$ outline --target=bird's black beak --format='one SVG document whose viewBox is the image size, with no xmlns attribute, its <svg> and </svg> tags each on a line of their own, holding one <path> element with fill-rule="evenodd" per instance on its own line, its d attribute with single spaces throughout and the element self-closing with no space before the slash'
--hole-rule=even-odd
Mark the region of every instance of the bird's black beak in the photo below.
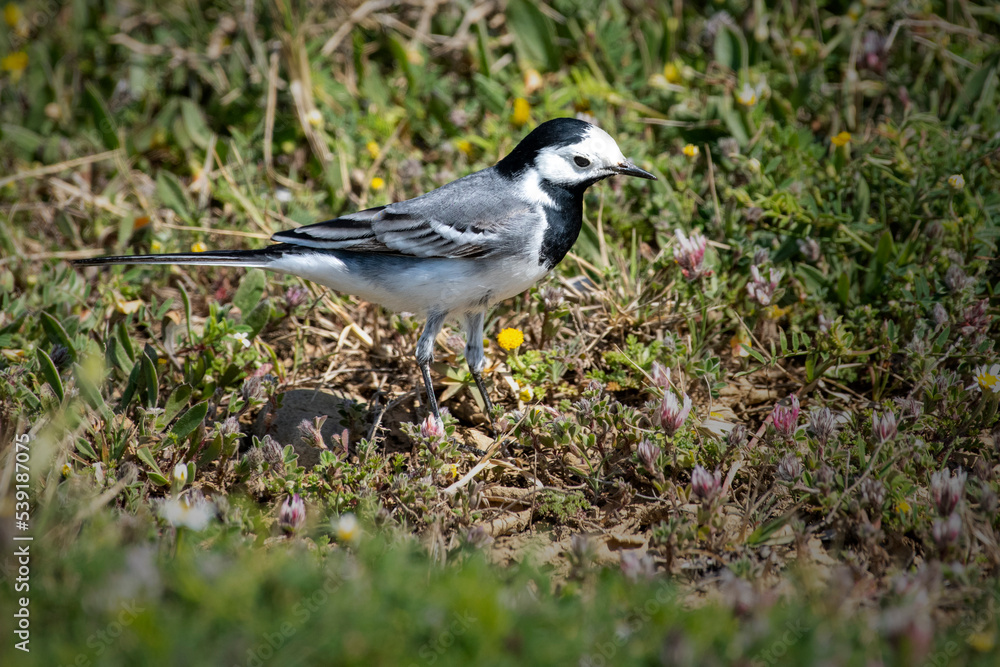
<svg viewBox="0 0 1000 667">
<path fill-rule="evenodd" d="M 636 166 L 628 161 L 620 163 L 614 168 L 617 174 L 638 177 L 650 180 L 657 180 L 656 176 Z"/>
</svg>

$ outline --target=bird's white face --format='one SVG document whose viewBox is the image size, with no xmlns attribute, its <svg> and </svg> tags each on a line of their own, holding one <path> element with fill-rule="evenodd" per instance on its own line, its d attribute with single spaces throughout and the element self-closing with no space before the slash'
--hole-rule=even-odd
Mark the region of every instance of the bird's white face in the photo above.
<svg viewBox="0 0 1000 667">
<path fill-rule="evenodd" d="M 600 128 L 592 126 L 585 134 L 583 139 L 571 145 L 543 148 L 535 158 L 535 167 L 541 179 L 557 185 L 570 186 L 593 182 L 619 173 L 631 166 L 612 137 Z"/>
</svg>

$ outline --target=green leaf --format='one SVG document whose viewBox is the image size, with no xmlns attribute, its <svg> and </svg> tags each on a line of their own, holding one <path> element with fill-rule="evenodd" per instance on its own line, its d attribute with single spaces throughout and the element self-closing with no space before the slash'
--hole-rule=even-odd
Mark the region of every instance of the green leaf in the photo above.
<svg viewBox="0 0 1000 667">
<path fill-rule="evenodd" d="M 156 192 L 159 199 L 163 204 L 185 219 L 189 219 L 191 213 L 194 207 L 185 187 L 181 184 L 177 177 L 167 170 L 159 170 L 156 181 Z"/>
<path fill-rule="evenodd" d="M 170 432 L 180 440 L 186 437 L 199 426 L 207 415 L 208 407 L 207 399 L 195 405 L 178 418 Z"/>
<path fill-rule="evenodd" d="M 94 461 L 100 461 L 100 458 L 95 451 L 87 438 L 82 437 L 76 439 L 76 448 L 78 452 Z"/>
<path fill-rule="evenodd" d="M 865 294 L 870 295 L 881 289 L 882 281 L 886 267 L 891 258 L 895 255 L 895 248 L 891 234 L 887 229 L 880 237 L 866 273 L 863 288 Z"/>
<path fill-rule="evenodd" d="M 482 72 L 489 73 L 495 60 L 489 46 L 489 32 L 484 20 L 480 20 L 475 23 L 474 28 L 476 36 L 476 52 L 478 59 L 478 69 Z"/>
<path fill-rule="evenodd" d="M 192 310 L 190 298 L 183 284 L 179 283 L 178 286 L 181 296 L 185 314 L 185 322 L 187 330 L 189 344 L 193 343 L 194 339 L 191 322 L 192 314 Z"/>
<path fill-rule="evenodd" d="M 106 148 L 113 150 L 119 148 L 119 140 L 116 130 L 116 126 L 98 89 L 93 83 L 87 83 L 85 90 L 85 101 L 97 130 Z"/>
<path fill-rule="evenodd" d="M 136 455 L 139 460 L 147 465 L 152 471 L 165 479 L 161 470 L 155 460 L 154 456 L 146 445 L 136 448 Z"/>
<path fill-rule="evenodd" d="M 412 89 L 416 87 L 416 83 L 414 75 L 414 69 L 410 62 L 406 47 L 403 42 L 395 37 L 391 32 L 388 36 L 388 45 L 395 61 L 396 68 L 401 71 L 406 79 L 408 87 Z"/>
<path fill-rule="evenodd" d="M 718 104 L 718 111 L 731 135 L 738 141 L 741 146 L 746 146 L 750 139 L 742 115 L 728 102 Z"/>
<path fill-rule="evenodd" d="M 118 406 L 119 412 L 124 412 L 128 407 L 132 401 L 138 389 L 142 368 L 141 363 L 135 363 L 131 371 L 124 391 Z"/>
<path fill-rule="evenodd" d="M 42 136 L 28 129 L 18 126 L 10 124 L 4 124 L 0 126 L 0 139 L 3 139 L 5 144 L 19 148 L 21 152 L 29 156 L 33 159 L 45 140 Z"/>
<path fill-rule="evenodd" d="M 991 77 L 996 75 L 997 67 L 1000 62 L 1000 51 L 987 58 L 983 66 L 969 77 L 957 98 L 951 109 L 946 122 L 950 125 L 955 125 L 963 116 L 967 115 L 972 104 L 981 100 L 983 91 Z"/>
<path fill-rule="evenodd" d="M 251 311 L 244 316 L 243 323 L 251 328 L 250 338 L 257 336 L 270 320 L 272 309 L 269 299 L 262 299 Z"/>
<path fill-rule="evenodd" d="M 481 100 L 484 106 L 490 111 L 496 114 L 502 114 L 506 106 L 507 98 L 507 92 L 501 84 L 478 72 L 473 74 L 473 81 L 476 91 L 476 97 Z"/>
<path fill-rule="evenodd" d="M 80 366 L 75 364 L 73 369 L 76 386 L 80 395 L 88 405 L 94 409 L 99 411 L 106 420 L 111 417 L 111 412 L 106 403 L 98 387 L 82 371 Z"/>
<path fill-rule="evenodd" d="M 119 320 L 116 330 L 118 340 L 128 357 L 130 361 L 134 362 L 136 358 L 136 354 L 129 335 L 126 320 Z"/>
<path fill-rule="evenodd" d="M 173 420 L 188 403 L 192 394 L 192 387 L 188 384 L 183 384 L 176 387 L 167 399 L 165 406 L 165 411 L 163 417 L 163 423 L 168 424 Z"/>
<path fill-rule="evenodd" d="M 756 529 L 747 539 L 746 545 L 750 546 L 756 546 L 764 543 L 787 523 L 790 517 L 786 516 L 782 516 L 767 523 Z"/>
<path fill-rule="evenodd" d="M 141 376 L 145 393 L 147 407 L 156 407 L 158 400 L 158 383 L 155 360 L 148 355 L 145 351 L 141 359 Z"/>
<path fill-rule="evenodd" d="M 553 38 L 555 27 L 547 16 L 540 10 L 536 4 L 527 0 L 510 0 L 507 4 L 506 15 L 509 32 L 514 38 L 514 46 L 519 57 L 540 69 L 555 70 L 560 66 L 558 53 Z"/>
<path fill-rule="evenodd" d="M 742 348 L 747 351 L 749 355 L 762 364 L 767 364 L 767 361 L 763 355 L 745 343 L 741 343 Z"/>
<path fill-rule="evenodd" d="M 165 486 L 169 485 L 169 481 L 163 474 L 154 472 L 147 471 L 147 477 L 155 484 L 159 486 Z"/>
<path fill-rule="evenodd" d="M 50 342 L 54 345 L 63 345 L 68 351 L 72 361 L 77 361 L 78 357 L 77 351 L 65 329 L 57 319 L 47 312 L 41 310 L 40 317 L 40 321 L 45 332 Z"/>
<path fill-rule="evenodd" d="M 133 360 L 129 358 L 129 356 L 117 338 L 111 338 L 108 343 L 108 353 L 106 357 L 110 363 L 108 364 L 120 368 L 125 374 L 130 374 L 134 364 Z"/>
<path fill-rule="evenodd" d="M 201 453 L 199 457 L 199 464 L 204 466 L 218 459 L 222 451 L 223 441 L 222 435 L 217 433 Z"/>
<path fill-rule="evenodd" d="M 243 314 L 249 314 L 260 301 L 263 294 L 266 282 L 266 277 L 263 271 L 259 269 L 252 269 L 245 274 L 233 298 L 233 304 L 240 309 Z"/>
<path fill-rule="evenodd" d="M 847 272 L 843 270 L 838 277 L 836 291 L 839 299 L 843 305 L 849 305 L 850 301 L 850 278 Z"/>
<path fill-rule="evenodd" d="M 218 384 L 219 387 L 226 387 L 232 384 L 243 371 L 242 368 L 230 363 L 219 379 Z"/>
<path fill-rule="evenodd" d="M 717 31 L 713 47 L 714 59 L 720 64 L 734 71 L 739 71 L 742 67 L 744 56 L 741 41 L 733 28 L 729 26 L 723 26 Z"/>
<path fill-rule="evenodd" d="M 64 399 L 65 394 L 63 385 L 58 371 L 48 354 L 40 348 L 36 348 L 36 356 L 40 365 L 41 371 L 46 381 L 50 386 L 61 404 Z"/>
<path fill-rule="evenodd" d="M 182 98 L 180 104 L 182 118 L 184 127 L 192 141 L 196 146 L 202 149 L 207 149 L 211 141 L 212 133 L 207 124 L 201 108 L 192 100 L 188 98 Z"/>
<path fill-rule="evenodd" d="M 864 223 L 868 220 L 871 200 L 870 188 L 867 181 L 863 176 L 859 176 L 858 182 L 857 193 L 855 197 L 856 209 L 855 217 L 859 222 Z"/>
</svg>

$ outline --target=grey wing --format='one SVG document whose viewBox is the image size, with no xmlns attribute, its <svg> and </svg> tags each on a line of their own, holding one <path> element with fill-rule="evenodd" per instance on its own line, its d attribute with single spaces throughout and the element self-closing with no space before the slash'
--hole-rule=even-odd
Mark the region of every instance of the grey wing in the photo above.
<svg viewBox="0 0 1000 667">
<path fill-rule="evenodd" d="M 499 178 L 485 169 L 416 198 L 362 211 L 331 220 L 275 234 L 271 240 L 316 248 L 361 251 L 429 257 L 485 257 L 501 249 L 510 242 L 510 232 L 517 229 L 517 223 L 533 212 L 529 204 L 513 197 L 502 197 Z"/>
</svg>

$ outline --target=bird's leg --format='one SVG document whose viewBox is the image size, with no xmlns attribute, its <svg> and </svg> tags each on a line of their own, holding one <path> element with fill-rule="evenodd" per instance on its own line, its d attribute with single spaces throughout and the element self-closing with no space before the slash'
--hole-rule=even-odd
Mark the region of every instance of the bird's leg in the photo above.
<svg viewBox="0 0 1000 667">
<path fill-rule="evenodd" d="M 467 342 L 465 353 L 467 362 L 485 406 L 485 411 L 495 432 L 495 426 L 493 420 L 493 406 L 482 377 L 482 371 L 485 366 L 485 355 L 483 345 L 483 336 L 484 312 L 479 312 L 465 314 L 465 323 Z"/>
<path fill-rule="evenodd" d="M 441 417 L 430 374 L 430 363 L 433 359 L 433 353 L 435 340 L 443 325 L 446 315 L 445 313 L 430 313 L 416 347 L 416 359 L 421 371 L 427 395 L 427 404 L 434 416 L 440 421 Z"/>
<path fill-rule="evenodd" d="M 442 421 L 436 397 L 434 391 L 430 373 L 429 362 L 419 363 L 427 396 L 427 403 L 431 412 L 438 421 Z"/>
</svg>

